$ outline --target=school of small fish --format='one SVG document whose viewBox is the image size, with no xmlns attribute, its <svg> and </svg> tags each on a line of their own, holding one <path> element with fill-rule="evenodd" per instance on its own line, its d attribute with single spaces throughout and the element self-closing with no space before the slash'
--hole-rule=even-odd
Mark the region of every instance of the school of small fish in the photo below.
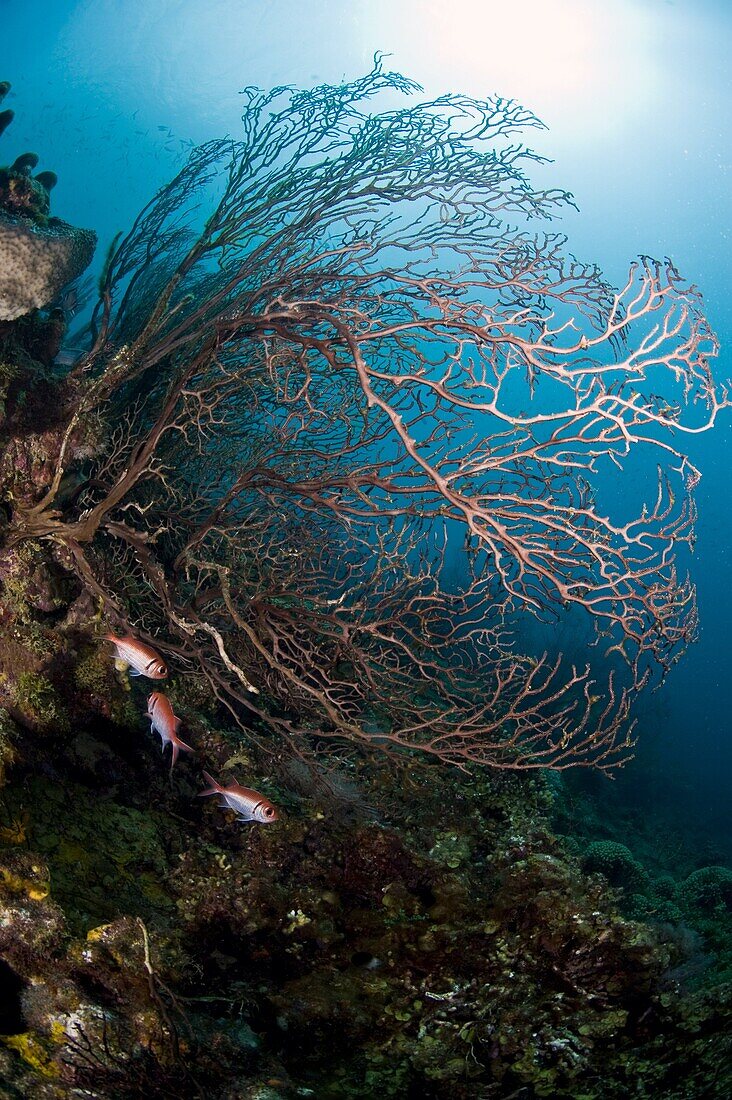
<svg viewBox="0 0 732 1100">
<path fill-rule="evenodd" d="M 234 783 L 227 787 L 221 785 L 204 770 L 203 775 L 209 786 L 199 793 L 199 797 L 214 795 L 220 796 L 219 806 L 234 810 L 239 820 L 268 824 L 278 820 L 279 815 L 275 806 L 261 793 Z M 155 680 L 166 679 L 169 670 L 158 653 L 151 647 L 130 635 L 122 637 L 109 633 L 103 637 L 115 646 L 115 662 L 119 669 L 130 669 L 130 676 L 143 676 Z M 148 696 L 146 717 L 151 720 L 151 732 L 157 733 L 161 739 L 163 754 L 167 745 L 171 745 L 171 772 L 181 751 L 193 754 L 195 750 L 178 736 L 182 721 L 174 712 L 170 701 L 163 692 L 155 691 Z"/>
</svg>

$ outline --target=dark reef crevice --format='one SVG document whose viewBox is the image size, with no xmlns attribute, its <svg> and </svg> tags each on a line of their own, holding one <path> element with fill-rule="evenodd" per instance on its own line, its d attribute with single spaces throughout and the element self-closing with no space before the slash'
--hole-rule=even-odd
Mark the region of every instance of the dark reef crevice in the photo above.
<svg viewBox="0 0 732 1100">
<path fill-rule="evenodd" d="M 23 993 L 28 983 L 4 961 L 0 958 L 0 1035 L 10 1036 L 21 1034 L 27 1030 L 27 1024 L 23 1016 L 22 999 Z"/>
</svg>

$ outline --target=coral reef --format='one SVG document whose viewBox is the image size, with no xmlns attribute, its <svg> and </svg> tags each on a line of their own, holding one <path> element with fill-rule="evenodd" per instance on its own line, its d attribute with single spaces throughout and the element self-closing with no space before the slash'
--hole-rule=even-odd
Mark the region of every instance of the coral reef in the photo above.
<svg viewBox="0 0 732 1100">
<path fill-rule="evenodd" d="M 170 775 L 143 718 L 146 688 L 129 681 L 90 634 L 100 630 L 94 606 L 60 590 L 53 601 L 31 555 L 15 574 L 2 637 L 14 646 L 4 672 L 9 781 L 0 798 L 0 987 L 5 1003 L 0 1073 L 16 1095 L 65 1100 L 72 1088 L 100 1097 L 357 1097 L 577 1097 L 641 1097 L 726 1096 L 730 1083 L 723 1073 L 730 1008 L 728 988 L 690 984 L 684 969 L 703 948 L 693 939 L 646 916 L 630 920 L 618 907 L 654 893 L 709 918 L 715 915 L 725 875 L 693 873 L 685 890 L 671 878 L 648 874 L 626 845 L 595 841 L 575 856 L 556 839 L 549 824 L 564 795 L 556 781 L 499 773 L 443 774 L 434 766 L 398 769 L 344 759 L 331 787 L 300 770 L 298 797 L 289 790 L 292 765 L 267 782 L 284 814 L 266 830 L 247 827 L 196 798 L 204 761 L 220 775 L 263 767 L 255 738 L 245 749 L 201 681 L 175 675 L 168 690 L 201 752 Z M 38 720 L 49 700 L 47 682 L 68 721 Z M 348 802 L 326 792 L 347 788 Z"/>
<path fill-rule="evenodd" d="M 18 156 L 11 166 L 0 167 L 0 206 L 5 212 L 23 217 L 39 225 L 47 225 L 50 211 L 50 187 L 55 185 L 56 179 L 52 173 L 46 173 L 33 179 L 30 172 L 38 165 L 38 156 L 32 152 Z"/>
<path fill-rule="evenodd" d="M 23 823 L 22 838 L 5 833 L 0 855 L 0 918 L 8 1024 L 3 1041 L 20 1094 L 64 1097 L 69 1087 L 90 1089 L 95 1096 L 250 1096 L 267 1087 L 273 1096 L 470 1098 L 514 1095 L 571 1097 L 692 1096 L 703 1079 L 709 1096 L 725 1096 L 719 1063 L 730 1006 L 726 991 L 687 993 L 671 975 L 684 956 L 682 946 L 652 927 L 620 916 L 616 894 L 595 871 L 589 879 L 549 830 L 550 799 L 542 780 L 454 777 L 437 785 L 429 767 L 412 776 L 413 792 L 395 801 L 402 779 L 361 766 L 352 778 L 379 816 L 391 805 L 391 822 L 343 811 L 337 802 L 289 799 L 289 813 L 272 829 L 246 829 L 195 800 L 200 765 L 193 764 L 170 780 L 141 724 L 135 731 L 88 726 L 46 747 L 42 758 L 27 741 L 4 799 L 7 814 Z M 225 763 L 228 735 L 203 712 L 194 718 L 211 754 Z M 126 695 L 121 682 L 109 690 Z"/>
<path fill-rule="evenodd" d="M 146 688 L 129 681 L 90 634 L 101 631 L 94 605 L 51 585 L 28 548 L 25 568 L 13 570 L 2 635 L 7 651 L 2 687 L 9 781 L 0 797 L 0 985 L 4 1006 L 0 1072 L 15 1096 L 66 1100 L 71 1088 L 99 1097 L 324 1098 L 422 1096 L 458 1100 L 479 1097 L 661 1097 L 724 1096 L 730 1001 L 726 985 L 709 992 L 684 971 L 705 948 L 682 928 L 694 915 L 716 920 L 728 878 L 716 868 L 690 874 L 683 883 L 647 871 L 626 845 L 594 841 L 573 856 L 549 825 L 563 800 L 561 783 L 500 772 L 467 776 L 426 765 L 400 769 L 344 759 L 330 787 L 300 768 L 297 797 L 291 791 L 292 764 L 267 782 L 284 813 L 271 828 L 249 828 L 197 798 L 204 762 L 222 776 L 263 767 L 255 737 L 244 749 L 200 679 L 174 676 L 168 689 L 201 754 L 169 774 L 143 716 Z M 650 897 L 672 899 L 680 915 L 673 929 L 649 913 L 632 920 L 620 910 Z M 347 789 L 348 801 L 329 792 Z"/>
<path fill-rule="evenodd" d="M 612 885 L 623 887 L 630 890 L 643 887 L 648 877 L 641 864 L 636 861 L 630 851 L 625 845 L 612 841 L 597 841 L 590 844 L 586 851 L 584 859 L 584 867 L 588 872 L 597 871 L 603 874 Z"/>
<path fill-rule="evenodd" d="M 293 1100 L 297 1097 L 453 1100 L 552 1097 L 592 1100 L 726 1098 L 732 1091 L 730 1048 L 730 872 L 718 865 L 654 864 L 621 829 L 609 836 L 579 798 L 570 804 L 565 779 L 540 773 L 454 769 L 422 757 L 360 754 L 336 738 L 312 761 L 292 745 L 273 754 L 265 721 L 255 715 L 237 728 L 228 697 L 194 665 L 171 659 L 166 691 L 197 749 L 170 772 L 144 717 L 148 689 L 118 670 L 101 641 L 109 605 L 68 566 L 74 547 L 47 538 L 7 539 L 9 516 L 21 507 L 31 512 L 49 490 L 63 437 L 68 469 L 54 491 L 54 510 L 96 490 L 85 465 L 112 431 L 94 417 L 63 427 L 70 382 L 53 371 L 59 317 L 32 315 L 0 330 L 3 454 L 0 466 L 0 1092 L 3 1096 L 44 1100 L 205 1097 L 209 1100 Z M 280 812 L 276 823 L 261 829 L 199 799 L 205 765 L 226 785 L 236 774 L 267 786 Z M 150 601 L 152 590 L 138 564 L 150 543 L 139 541 L 137 565 L 119 558 L 127 592 Z M 269 607 L 272 615 L 294 607 L 300 621 L 312 610 L 288 591 Z M 367 715 L 369 733 L 385 728 L 375 706 Z M 337 683 L 353 675 L 342 658 Z"/>
<path fill-rule="evenodd" d="M 685 905 L 695 908 L 710 911 L 717 909 L 732 911 L 732 870 L 725 867 L 703 867 L 690 874 L 681 885 L 679 891 L 681 900 Z"/>
<path fill-rule="evenodd" d="M 97 239 L 94 231 L 76 228 L 50 215 L 50 191 L 56 183 L 55 174 L 49 171 L 41 172 L 33 178 L 30 174 L 39 162 L 35 153 L 23 153 L 10 166 L 0 167 L 0 323 L 14 320 L 49 304 L 65 286 L 80 275 L 91 262 Z M 12 119 L 12 111 L 0 114 L 0 134 Z M 0 102 L 10 88 L 6 81 L 0 84 Z"/>
</svg>

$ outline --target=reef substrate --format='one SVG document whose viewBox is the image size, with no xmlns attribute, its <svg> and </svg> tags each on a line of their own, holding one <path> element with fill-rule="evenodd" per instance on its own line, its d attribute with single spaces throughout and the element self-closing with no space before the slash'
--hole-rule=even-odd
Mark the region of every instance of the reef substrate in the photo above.
<svg viewBox="0 0 732 1100">
<path fill-rule="evenodd" d="M 179 763 L 171 777 L 142 716 L 145 689 L 117 672 L 103 645 L 95 609 L 41 545 L 26 544 L 2 557 L 0 792 L 0 1076 L 3 1097 L 198 1097 L 273 1100 L 295 1097 L 582 1098 L 729 1096 L 730 985 L 709 983 L 710 931 L 716 928 L 718 961 L 732 903 L 727 880 L 709 868 L 680 880 L 652 874 L 618 842 L 579 844 L 557 838 L 551 820 L 566 817 L 566 783 L 557 777 L 483 772 L 468 777 L 419 762 L 328 760 L 319 776 L 293 760 L 266 774 L 262 757 L 225 723 L 195 677 L 174 676 L 169 690 L 198 755 Z M 197 795 L 203 761 L 218 774 L 261 780 L 284 813 L 271 827 L 243 826 Z"/>
</svg>

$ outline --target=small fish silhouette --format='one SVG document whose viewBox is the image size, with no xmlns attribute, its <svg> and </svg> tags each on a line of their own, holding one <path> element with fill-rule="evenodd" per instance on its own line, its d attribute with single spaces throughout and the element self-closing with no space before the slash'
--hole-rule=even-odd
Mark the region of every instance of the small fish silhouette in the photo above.
<svg viewBox="0 0 732 1100">
<path fill-rule="evenodd" d="M 116 647 L 118 660 L 131 667 L 133 676 L 143 675 L 153 679 L 163 679 L 167 677 L 168 672 L 166 664 L 155 650 L 131 636 L 118 637 L 108 632 L 103 638 L 113 643 Z"/>
<path fill-rule="evenodd" d="M 177 736 L 182 722 L 174 713 L 168 698 L 162 692 L 153 692 L 147 700 L 148 708 L 146 715 L 151 721 L 151 731 L 159 734 L 162 741 L 162 749 L 164 753 L 167 743 L 171 744 L 172 748 L 171 771 L 175 765 L 180 751 L 194 752 L 193 748 L 185 743 Z"/>
<path fill-rule="evenodd" d="M 216 794 L 221 796 L 220 806 L 231 807 L 243 821 L 255 821 L 265 824 L 271 823 L 277 820 L 279 816 L 276 808 L 268 799 L 258 792 L 235 783 L 228 787 L 223 787 L 204 771 L 203 775 L 209 786 L 206 790 L 199 792 L 199 797 L 203 797 Z"/>
</svg>

